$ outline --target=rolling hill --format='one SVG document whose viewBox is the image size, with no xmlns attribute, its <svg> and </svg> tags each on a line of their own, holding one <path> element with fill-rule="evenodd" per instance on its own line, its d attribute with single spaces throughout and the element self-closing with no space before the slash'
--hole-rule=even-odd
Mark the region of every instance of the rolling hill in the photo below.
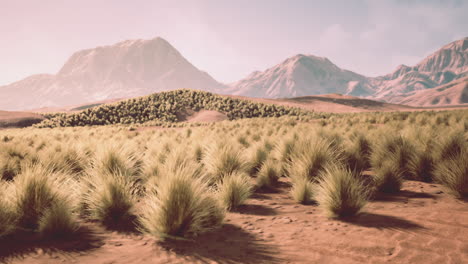
<svg viewBox="0 0 468 264">
<path fill-rule="evenodd" d="M 45 119 L 42 115 L 34 113 L 24 112 L 1 111 L 0 112 L 0 128 L 19 127 L 26 127 L 40 122 Z"/>
</svg>

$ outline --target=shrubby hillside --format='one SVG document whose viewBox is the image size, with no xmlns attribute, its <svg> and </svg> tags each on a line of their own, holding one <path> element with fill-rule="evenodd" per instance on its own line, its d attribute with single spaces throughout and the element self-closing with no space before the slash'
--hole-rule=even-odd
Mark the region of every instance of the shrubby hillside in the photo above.
<svg viewBox="0 0 468 264">
<path fill-rule="evenodd" d="M 218 95 L 208 92 L 193 90 L 184 89 L 158 93 L 143 97 L 136 98 L 111 104 L 103 105 L 87 109 L 77 113 L 57 113 L 44 115 L 48 118 L 36 126 L 39 127 L 62 127 L 96 125 L 125 124 L 140 124 L 151 121 L 174 122 L 181 121 L 181 115 L 186 111 L 213 110 L 225 113 L 230 120 L 246 118 L 261 117 L 278 117 L 287 115 L 296 116 L 306 112 L 301 109 L 270 104 L 260 103 Z"/>
</svg>

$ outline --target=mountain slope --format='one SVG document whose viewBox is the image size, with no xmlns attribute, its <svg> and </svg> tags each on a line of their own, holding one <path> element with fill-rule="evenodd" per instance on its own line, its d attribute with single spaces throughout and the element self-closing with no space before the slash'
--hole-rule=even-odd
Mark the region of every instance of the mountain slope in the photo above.
<svg viewBox="0 0 468 264">
<path fill-rule="evenodd" d="M 410 92 L 402 95 L 391 96 L 387 98 L 387 101 L 402 104 L 416 106 L 442 106 L 453 105 L 468 104 L 468 77 L 463 78 L 455 80 L 447 84 L 439 86 L 434 88 Z"/>
<path fill-rule="evenodd" d="M 79 51 L 72 55 L 56 75 L 35 75 L 9 85 L 0 87 L 0 109 L 11 110 L 62 106 L 116 98 L 122 98 L 140 96 L 155 92 L 183 88 L 214 90 L 224 87 L 206 73 L 199 70 L 184 58 L 178 51 L 162 38 L 156 38 L 149 40 L 128 40 L 112 45 Z"/>
<path fill-rule="evenodd" d="M 326 58 L 300 54 L 287 59 L 278 65 L 261 72 L 254 72 L 244 79 L 232 84 L 229 93 L 236 95 L 240 95 L 254 97 L 273 98 L 294 97 L 319 94 L 338 93 L 358 95 L 367 95 L 372 93 L 372 88 L 368 85 L 366 77 L 353 72 L 341 69 Z"/>
<path fill-rule="evenodd" d="M 283 62 L 262 72 L 254 72 L 244 79 L 232 84 L 226 92 L 237 95 L 268 98 L 276 98 L 293 97 L 334 93 L 339 93 L 348 95 L 363 96 L 373 99 L 392 102 L 391 99 L 415 91 L 429 89 L 468 76 L 468 37 L 446 45 L 423 60 L 415 66 L 400 65 L 393 73 L 373 78 L 360 75 L 353 72 L 341 69 L 327 59 L 310 55 L 305 56 L 300 54 L 287 59 Z"/>
<path fill-rule="evenodd" d="M 415 66 L 411 67 L 404 65 L 400 65 L 393 73 L 379 77 L 370 79 L 370 81 L 377 91 L 372 97 L 386 101 L 390 100 L 395 96 L 401 96 L 405 93 L 421 90 L 433 88 L 437 86 L 445 84 L 468 75 L 468 37 L 448 44 L 427 57 Z"/>
</svg>

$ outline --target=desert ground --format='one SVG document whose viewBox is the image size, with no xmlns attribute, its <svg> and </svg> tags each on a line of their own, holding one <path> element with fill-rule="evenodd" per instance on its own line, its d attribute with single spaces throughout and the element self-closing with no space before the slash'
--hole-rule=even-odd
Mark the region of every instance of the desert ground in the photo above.
<svg viewBox="0 0 468 264">
<path fill-rule="evenodd" d="M 229 213 L 223 226 L 216 231 L 203 235 L 192 241 L 159 242 L 154 238 L 137 234 L 106 231 L 104 227 L 94 224 L 83 225 L 88 229 L 81 240 L 67 242 L 33 243 L 30 246 L 21 241 L 4 243 L 1 252 L 2 256 L 9 256 L 9 263 L 200 263 L 461 263 L 468 263 L 468 205 L 449 196 L 440 185 L 407 181 L 399 194 L 381 196 L 378 200 L 371 202 L 360 216 L 344 220 L 331 220 L 324 216 L 316 205 L 299 205 L 290 198 L 288 191 L 289 184 L 282 181 L 276 191 L 257 193 L 236 212 Z"/>
<path fill-rule="evenodd" d="M 227 101 L 230 110 L 224 113 L 214 108 L 165 112 L 169 118 L 177 118 L 177 122 L 150 123 L 145 124 L 79 125 L 85 122 L 101 122 L 88 116 L 99 115 L 115 121 L 111 107 L 145 107 L 144 101 L 133 100 L 115 105 L 92 108 L 75 114 L 45 117 L 55 122 L 45 126 L 1 129 L 0 134 L 0 262 L 9 263 L 468 263 L 468 257 L 468 139 L 467 109 L 427 111 L 390 111 L 400 106 L 336 95 L 281 100 L 279 108 L 270 107 L 268 102 L 243 103 L 226 99 L 206 103 L 220 106 Z M 316 109 L 324 109 L 329 105 L 341 104 L 344 111 L 361 108 L 361 112 L 341 113 L 302 112 L 300 105 L 308 105 Z M 241 118 L 249 112 L 281 117 Z M 133 120 L 144 120 L 139 115 L 133 114 Z"/>
</svg>

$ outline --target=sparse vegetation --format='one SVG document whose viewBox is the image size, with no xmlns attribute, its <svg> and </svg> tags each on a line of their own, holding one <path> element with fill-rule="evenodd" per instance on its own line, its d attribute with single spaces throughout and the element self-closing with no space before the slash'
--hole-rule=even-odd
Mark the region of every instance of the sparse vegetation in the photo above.
<svg viewBox="0 0 468 264">
<path fill-rule="evenodd" d="M 468 131 L 465 120 L 467 111 L 397 113 L 301 114 L 280 108 L 265 108 L 265 114 L 242 101 L 200 92 L 182 90 L 128 101 L 109 106 L 101 105 L 70 116 L 50 116 L 48 122 L 55 122 L 53 126 L 75 126 L 98 124 L 108 118 L 110 124 L 132 123 L 132 129 L 124 125 L 86 127 L 69 127 L 12 129 L 0 131 L 0 237 L 7 237 L 26 230 L 42 237 L 58 237 L 73 235 L 80 221 L 97 221 L 110 228 L 127 225 L 160 238 L 189 238 L 220 227 L 227 212 L 236 210 L 240 204 L 248 204 L 252 194 L 266 190 L 289 188 L 289 198 L 306 205 L 318 203 L 329 216 L 340 217 L 355 215 L 363 208 L 367 199 L 371 199 L 379 193 L 398 193 L 406 180 L 433 182 L 442 184 L 457 198 L 467 197 Z M 211 103 L 211 107 L 231 114 L 230 119 L 253 118 L 207 124 L 198 124 L 187 128 L 180 124 L 177 129 L 161 128 L 140 130 L 136 124 L 155 119 L 176 120 L 175 112 L 185 107 L 204 108 Z M 133 113 L 133 119 L 129 122 L 110 117 L 114 113 Z M 281 116 L 257 118 L 255 116 Z M 165 113 L 164 119 L 157 113 Z M 158 109 L 153 112 L 144 109 Z M 165 100 L 163 105 L 156 103 Z"/>
<path fill-rule="evenodd" d="M 330 165 L 322 173 L 316 189 L 316 200 L 329 217 L 344 217 L 353 216 L 359 213 L 367 202 L 368 195 L 363 185 L 353 174 L 353 172 L 346 168 L 335 165 Z"/>
<path fill-rule="evenodd" d="M 177 90 L 173 91 L 163 92 L 147 96 L 123 101 L 111 104 L 101 105 L 86 109 L 78 113 L 67 114 L 63 113 L 48 114 L 44 116 L 48 119 L 36 125 L 39 127 L 57 127 L 80 126 L 99 125 L 122 124 L 140 124 L 148 122 L 175 122 L 180 121 L 180 115 L 188 110 L 198 111 L 202 109 L 209 110 L 214 110 L 225 113 L 230 120 L 245 118 L 260 117 L 277 117 L 287 115 L 299 115 L 304 112 L 300 109 L 268 104 L 256 103 L 244 100 L 213 94 L 208 92 L 192 90 Z"/>
<path fill-rule="evenodd" d="M 252 185 L 248 176 L 244 173 L 234 172 L 223 177 L 222 181 L 218 184 L 217 188 L 218 196 L 224 206 L 228 210 L 233 210 L 244 203 L 250 196 L 252 192 Z"/>
<path fill-rule="evenodd" d="M 186 237 L 192 237 L 220 226 L 224 218 L 224 211 L 214 196 L 200 178 L 196 176 L 197 170 L 190 166 L 184 166 L 161 177 L 158 183 L 155 187 L 155 191 L 147 194 L 144 200 L 144 205 L 139 217 L 139 221 L 142 231 L 154 235 L 163 239 L 169 238 Z"/>
</svg>

